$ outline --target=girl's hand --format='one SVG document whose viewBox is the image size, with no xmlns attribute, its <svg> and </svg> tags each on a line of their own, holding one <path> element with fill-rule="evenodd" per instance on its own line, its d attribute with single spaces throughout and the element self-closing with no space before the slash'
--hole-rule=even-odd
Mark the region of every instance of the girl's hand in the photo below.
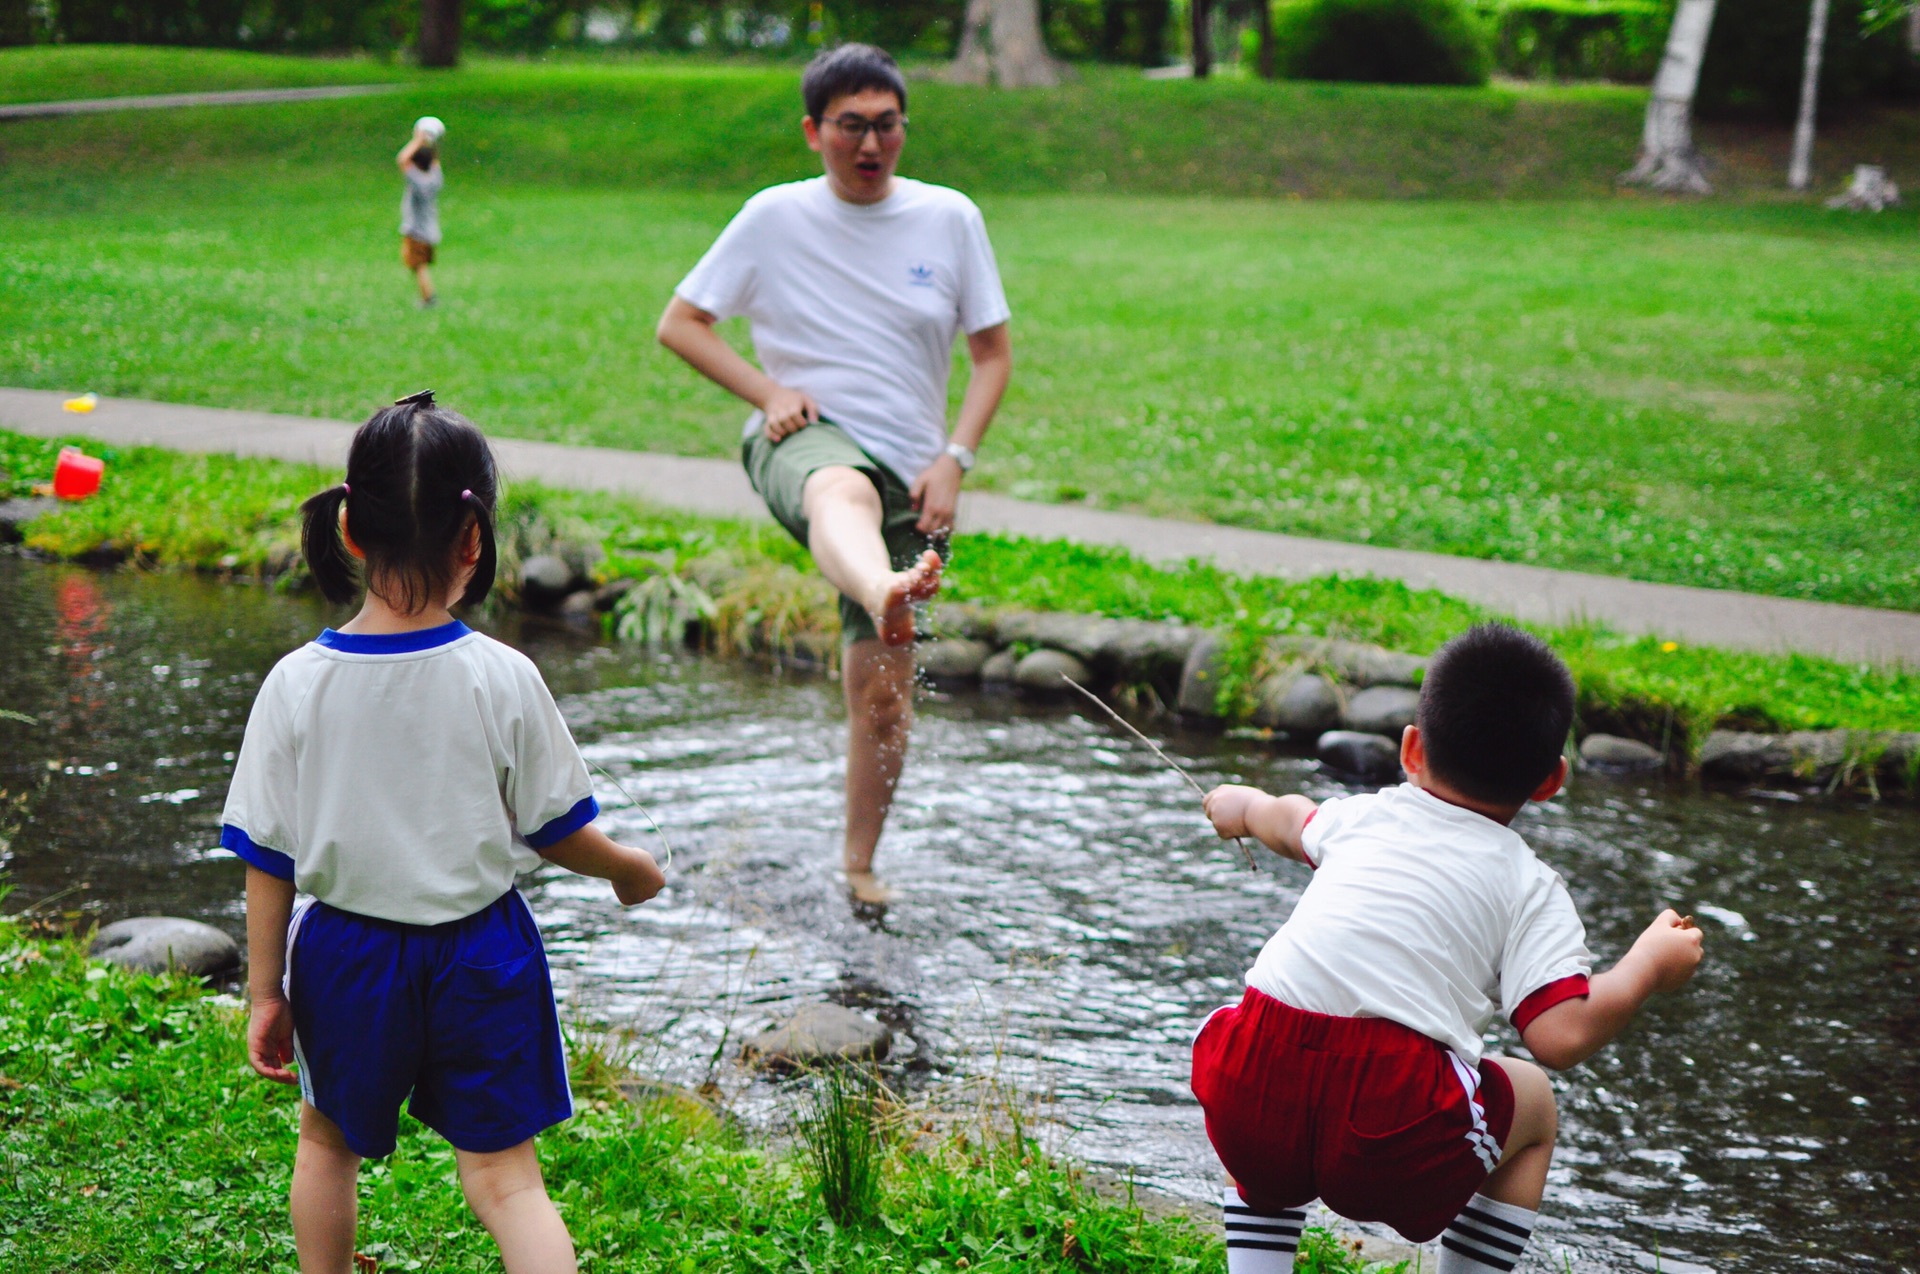
<svg viewBox="0 0 1920 1274">
<path fill-rule="evenodd" d="M 1203 800 L 1203 808 L 1219 836 L 1225 840 L 1253 835 L 1247 824 L 1247 816 L 1255 801 L 1266 796 L 1260 790 L 1249 786 L 1229 784 L 1219 786 L 1207 793 Z"/>
<path fill-rule="evenodd" d="M 665 884 L 664 875 L 649 852 L 624 846 L 630 858 L 627 868 L 612 878 L 616 899 L 624 906 L 633 906 L 646 902 L 658 894 Z"/>
<path fill-rule="evenodd" d="M 1683 921 L 1672 908 L 1664 911 L 1635 942 L 1627 959 L 1645 961 L 1653 976 L 1653 990 L 1657 992 L 1672 991 L 1685 984 L 1695 972 L 1703 956 L 1703 936 L 1700 930 Z"/>
<path fill-rule="evenodd" d="M 278 1083 L 295 1084 L 298 1077 L 284 1065 L 293 1058 L 292 1044 L 294 1029 L 291 1006 L 284 997 L 274 996 L 266 999 L 255 999 L 251 1004 L 247 1034 L 248 1059 L 254 1070 L 262 1076 Z"/>
</svg>

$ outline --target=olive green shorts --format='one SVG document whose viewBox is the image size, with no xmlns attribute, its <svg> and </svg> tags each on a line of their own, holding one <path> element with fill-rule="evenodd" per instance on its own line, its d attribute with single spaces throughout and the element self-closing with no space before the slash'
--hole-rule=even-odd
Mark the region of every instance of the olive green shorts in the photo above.
<svg viewBox="0 0 1920 1274">
<path fill-rule="evenodd" d="M 809 525 L 804 512 L 803 495 L 808 477 L 824 467 L 847 466 L 865 473 L 878 491 L 882 505 L 882 534 L 894 570 L 905 570 L 929 548 L 936 548 L 945 559 L 949 552 L 945 536 L 937 540 L 917 529 L 919 511 L 913 506 L 909 486 L 893 470 L 864 451 L 842 428 L 823 419 L 790 435 L 777 444 L 768 441 L 763 431 L 757 430 L 742 443 L 742 460 L 752 485 L 772 515 L 803 546 L 809 546 Z M 879 637 L 874 622 L 863 606 L 842 594 L 839 605 L 845 644 Z"/>
</svg>

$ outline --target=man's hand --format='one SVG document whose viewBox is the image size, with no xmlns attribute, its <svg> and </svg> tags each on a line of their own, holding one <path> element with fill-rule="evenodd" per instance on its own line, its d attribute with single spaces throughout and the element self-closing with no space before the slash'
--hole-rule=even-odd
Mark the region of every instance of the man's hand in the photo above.
<svg viewBox="0 0 1920 1274">
<path fill-rule="evenodd" d="M 1637 938 L 1624 961 L 1645 962 L 1653 980 L 1651 989 L 1656 992 L 1670 992 L 1682 986 L 1692 977 L 1703 957 L 1703 936 L 1701 931 L 1683 923 L 1678 913 L 1669 907 Z"/>
<path fill-rule="evenodd" d="M 658 894 L 665 884 L 664 875 L 649 852 L 640 849 L 622 846 L 630 857 L 625 869 L 611 879 L 616 898 L 623 906 L 633 906 L 646 902 Z"/>
<path fill-rule="evenodd" d="M 247 1034 L 248 1060 L 255 1071 L 265 1078 L 283 1084 L 297 1083 L 297 1076 L 284 1064 L 293 1058 L 292 1046 L 294 1030 L 291 1006 L 284 997 L 276 995 L 266 998 L 256 998 L 251 1005 Z"/>
<path fill-rule="evenodd" d="M 769 441 L 776 444 L 809 425 L 818 421 L 820 414 L 818 404 L 806 393 L 783 386 L 776 386 L 760 405 L 765 417 L 764 433 Z"/>
<path fill-rule="evenodd" d="M 914 480 L 910 488 L 911 504 L 921 512 L 916 527 L 921 534 L 941 534 L 952 530 L 964 474 L 956 457 L 944 454 Z"/>
</svg>

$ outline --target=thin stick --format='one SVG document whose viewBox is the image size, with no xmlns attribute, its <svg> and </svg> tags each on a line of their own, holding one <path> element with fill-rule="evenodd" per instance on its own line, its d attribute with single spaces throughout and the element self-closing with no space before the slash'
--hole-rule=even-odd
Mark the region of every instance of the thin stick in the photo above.
<svg viewBox="0 0 1920 1274">
<path fill-rule="evenodd" d="M 1172 759 L 1155 743 L 1114 710 L 1110 705 L 1062 671 L 1061 679 L 1098 707 L 1110 718 L 1146 746 L 1167 766 L 1184 779 L 1195 792 L 1204 798 L 1206 793 L 1188 771 Z M 1250 868 L 1256 868 L 1254 856 L 1241 837 L 1234 840 Z"/>
<path fill-rule="evenodd" d="M 665 833 L 646 807 L 638 801 L 621 781 L 603 766 L 589 760 L 589 764 L 609 780 L 648 821 L 665 850 L 666 858 L 662 865 L 663 870 L 671 868 L 673 860 L 673 849 Z"/>
</svg>

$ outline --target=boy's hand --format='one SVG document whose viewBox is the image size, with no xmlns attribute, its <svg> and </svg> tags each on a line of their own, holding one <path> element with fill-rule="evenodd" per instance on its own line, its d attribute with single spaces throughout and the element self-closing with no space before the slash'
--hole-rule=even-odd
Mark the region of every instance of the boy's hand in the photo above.
<svg viewBox="0 0 1920 1274">
<path fill-rule="evenodd" d="M 1669 992 L 1685 984 L 1693 975 L 1703 956 L 1703 936 L 1700 930 L 1683 921 L 1676 911 L 1670 908 L 1661 913 L 1633 944 L 1628 958 L 1646 962 L 1654 977 L 1653 991 Z"/>
<path fill-rule="evenodd" d="M 646 902 L 658 894 L 665 884 L 664 874 L 648 851 L 623 846 L 631 858 L 626 869 L 612 879 L 616 899 L 624 906 L 633 906 Z"/>
<path fill-rule="evenodd" d="M 284 997 L 274 996 L 266 999 L 255 999 L 251 1004 L 247 1034 L 248 1059 L 254 1070 L 262 1076 L 279 1083 L 292 1084 L 297 1082 L 297 1076 L 284 1065 L 293 1058 L 292 1044 L 294 1029 L 291 1006 Z"/>
<path fill-rule="evenodd" d="M 1203 809 L 1219 836 L 1224 839 L 1243 837 L 1253 834 L 1247 823 L 1247 815 L 1255 801 L 1266 795 L 1258 789 L 1247 785 L 1226 784 L 1216 787 L 1203 798 Z"/>
</svg>

